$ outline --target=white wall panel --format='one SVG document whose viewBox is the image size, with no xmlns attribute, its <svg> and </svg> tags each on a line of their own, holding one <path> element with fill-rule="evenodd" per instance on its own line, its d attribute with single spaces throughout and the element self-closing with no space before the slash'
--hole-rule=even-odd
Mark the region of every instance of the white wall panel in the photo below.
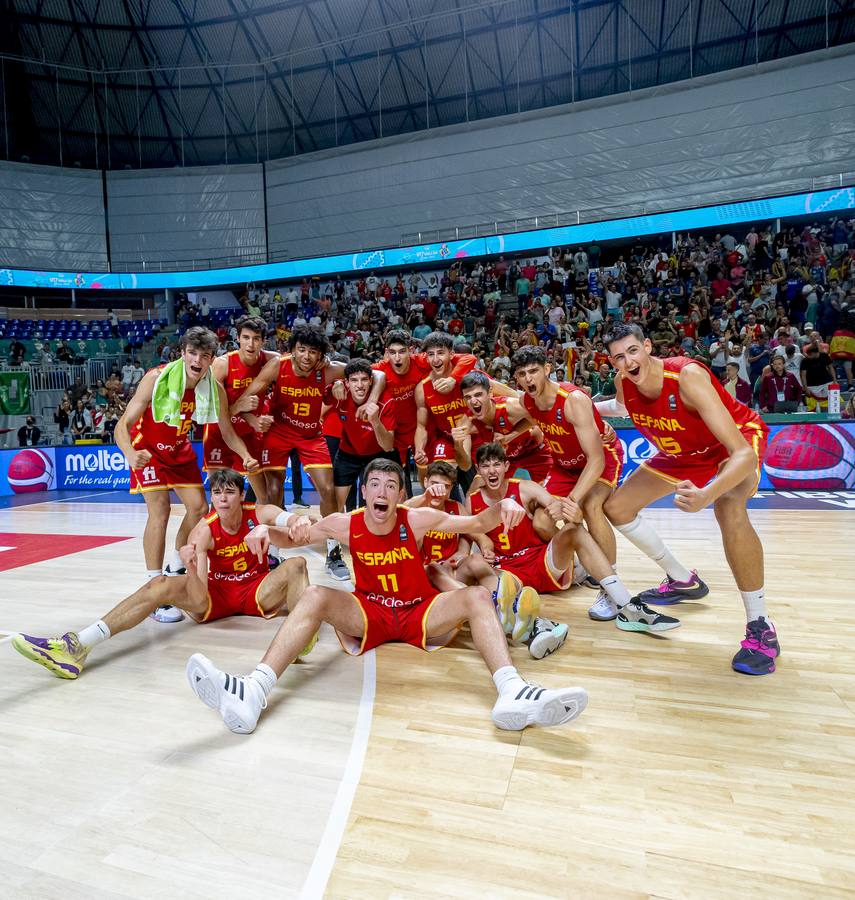
<svg viewBox="0 0 855 900">
<path fill-rule="evenodd" d="M 81 270 L 106 264 L 106 245 L 102 177 L 100 172 L 0 162 L 0 264 L 21 268 Z"/>
<path fill-rule="evenodd" d="M 341 250 L 397 245 L 402 234 L 579 210 L 683 207 L 760 194 L 801 190 L 805 178 L 855 170 L 855 53 L 841 51 L 772 63 L 572 107 L 493 120 L 269 163 L 267 167 L 268 235 L 271 256 L 302 257 Z"/>
</svg>

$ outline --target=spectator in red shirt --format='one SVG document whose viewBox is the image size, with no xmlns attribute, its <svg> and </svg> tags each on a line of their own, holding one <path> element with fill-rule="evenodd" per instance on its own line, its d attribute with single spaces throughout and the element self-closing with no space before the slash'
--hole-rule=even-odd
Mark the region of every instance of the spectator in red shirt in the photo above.
<svg viewBox="0 0 855 900">
<path fill-rule="evenodd" d="M 801 401 L 803 394 L 802 386 L 792 373 L 785 371 L 785 358 L 781 356 L 774 356 L 771 362 L 771 370 L 764 375 L 761 383 L 759 400 L 761 411 L 770 413 L 776 411 L 776 404 L 784 402 L 790 403 Z"/>
</svg>

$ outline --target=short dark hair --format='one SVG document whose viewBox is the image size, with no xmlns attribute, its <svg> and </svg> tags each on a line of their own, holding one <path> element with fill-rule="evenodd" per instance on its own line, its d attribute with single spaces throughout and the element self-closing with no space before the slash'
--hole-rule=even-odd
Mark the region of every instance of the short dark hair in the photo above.
<svg viewBox="0 0 855 900">
<path fill-rule="evenodd" d="M 502 462 L 507 461 L 507 456 L 503 447 L 499 444 L 495 442 L 480 445 L 476 452 L 476 465 L 479 465 L 486 461 L 495 460 Z"/>
<path fill-rule="evenodd" d="M 465 375 L 461 380 L 459 385 L 461 392 L 467 389 L 475 387 L 480 387 L 490 391 L 490 381 L 487 375 L 479 371 L 472 371 Z"/>
<path fill-rule="evenodd" d="M 234 487 L 242 494 L 245 490 L 245 481 L 244 476 L 229 468 L 213 469 L 209 475 L 209 488 L 212 492 L 230 486 Z"/>
<path fill-rule="evenodd" d="M 394 344 L 400 344 L 406 347 L 410 346 L 412 342 L 412 336 L 406 329 L 390 329 L 386 334 L 384 340 L 384 347 L 387 348 Z"/>
<path fill-rule="evenodd" d="M 217 336 L 210 330 L 202 326 L 193 326 L 186 331 L 182 336 L 179 343 L 180 350 L 190 349 L 210 352 L 212 355 L 216 353 L 219 343 Z"/>
<path fill-rule="evenodd" d="M 437 331 L 433 331 L 425 337 L 422 343 L 421 350 L 426 351 L 432 347 L 436 347 L 453 351 L 454 346 L 452 337 L 448 333 Z"/>
<path fill-rule="evenodd" d="M 293 351 L 298 343 L 310 348 L 316 349 L 322 354 L 326 354 L 329 349 L 329 341 L 324 331 L 318 326 L 307 325 L 299 325 L 294 328 L 289 338 L 288 345 L 289 350 Z"/>
<path fill-rule="evenodd" d="M 457 469 L 447 461 L 439 460 L 428 464 L 426 471 L 425 480 L 435 475 L 447 478 L 452 486 L 456 483 L 457 477 Z"/>
<path fill-rule="evenodd" d="M 235 326 L 238 336 L 242 330 L 246 329 L 259 334 L 263 339 L 267 334 L 267 326 L 265 320 L 258 316 L 243 315 L 235 322 Z"/>
<path fill-rule="evenodd" d="M 643 342 L 645 339 L 645 335 L 641 327 L 634 323 L 624 323 L 618 322 L 613 325 L 609 332 L 604 335 L 603 340 L 604 345 L 609 349 L 611 344 L 629 337 L 634 337 Z"/>
<path fill-rule="evenodd" d="M 369 462 L 365 467 L 362 474 L 362 483 L 365 484 L 372 473 L 377 472 L 395 474 L 402 489 L 404 485 L 404 472 L 401 466 L 396 462 L 387 458 L 380 457 Z"/>
<path fill-rule="evenodd" d="M 542 366 L 546 366 L 548 361 L 544 348 L 539 346 L 527 346 L 516 351 L 511 361 L 511 368 L 514 373 L 519 369 L 532 364 Z"/>
<path fill-rule="evenodd" d="M 344 370 L 344 378 L 347 379 L 353 375 L 359 373 L 364 373 L 373 378 L 373 370 L 371 364 L 367 359 L 361 358 L 355 358 L 348 362 Z"/>
</svg>

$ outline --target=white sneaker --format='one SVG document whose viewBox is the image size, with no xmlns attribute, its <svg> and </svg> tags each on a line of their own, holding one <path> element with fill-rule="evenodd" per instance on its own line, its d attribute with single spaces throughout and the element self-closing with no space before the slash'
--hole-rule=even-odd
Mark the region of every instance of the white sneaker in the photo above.
<svg viewBox="0 0 855 900">
<path fill-rule="evenodd" d="M 529 654 L 535 659 L 542 659 L 556 651 L 565 643 L 568 633 L 568 625 L 537 617 L 535 621 L 531 636 L 528 642 Z"/>
<path fill-rule="evenodd" d="M 544 727 L 551 727 L 564 724 L 578 717 L 587 706 L 588 696 L 584 688 L 578 687 L 547 689 L 535 685 L 527 684 L 516 696 L 510 695 L 499 697 L 492 711 L 492 717 L 496 726 L 504 730 L 519 731 L 530 725 L 538 725 Z"/>
<path fill-rule="evenodd" d="M 611 621 L 617 618 L 618 612 L 618 608 L 616 604 L 608 595 L 605 591 L 600 591 L 595 602 L 588 610 L 588 614 L 591 619 L 597 621 Z"/>
<path fill-rule="evenodd" d="M 589 573 L 587 571 L 578 559 L 578 556 L 574 556 L 574 562 L 572 582 L 573 585 L 578 585 L 583 583 L 588 576 Z"/>
<path fill-rule="evenodd" d="M 289 512 L 304 512 L 310 510 L 310 506 L 301 501 L 297 502 L 293 502 L 286 507 Z"/>
<path fill-rule="evenodd" d="M 246 677 L 232 675 L 218 670 L 206 656 L 197 653 L 192 655 L 188 661 L 186 672 L 188 682 L 198 698 L 209 707 L 218 710 L 226 726 L 235 733 L 248 734 L 253 732 L 261 712 L 268 704 L 261 687 L 252 679 Z"/>
<path fill-rule="evenodd" d="M 176 623 L 184 620 L 184 615 L 180 609 L 170 605 L 165 605 L 157 608 L 150 614 L 150 618 L 161 623 Z"/>
</svg>

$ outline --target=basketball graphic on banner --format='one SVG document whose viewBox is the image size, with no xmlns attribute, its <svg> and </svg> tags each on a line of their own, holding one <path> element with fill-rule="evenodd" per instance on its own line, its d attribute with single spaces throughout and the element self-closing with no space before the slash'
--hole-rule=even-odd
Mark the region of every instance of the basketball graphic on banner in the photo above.
<svg viewBox="0 0 855 900">
<path fill-rule="evenodd" d="M 9 464 L 8 471 L 8 480 L 13 492 L 17 494 L 44 491 L 54 488 L 55 474 L 55 464 L 48 454 L 41 450 L 28 448 L 21 451 L 14 456 Z"/>
<path fill-rule="evenodd" d="M 855 436 L 838 426 L 822 423 L 802 423 L 784 427 L 772 438 L 764 460 L 764 469 L 773 487 L 782 490 L 847 490 L 855 487 Z"/>
</svg>

